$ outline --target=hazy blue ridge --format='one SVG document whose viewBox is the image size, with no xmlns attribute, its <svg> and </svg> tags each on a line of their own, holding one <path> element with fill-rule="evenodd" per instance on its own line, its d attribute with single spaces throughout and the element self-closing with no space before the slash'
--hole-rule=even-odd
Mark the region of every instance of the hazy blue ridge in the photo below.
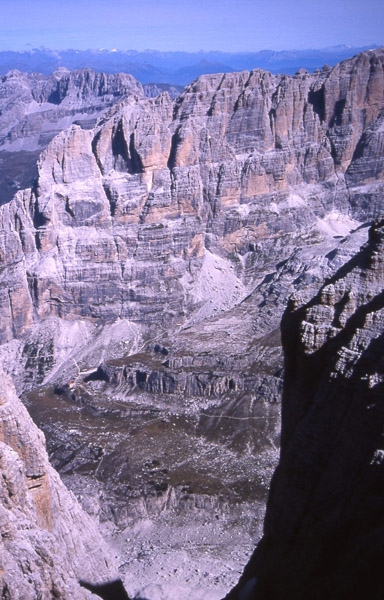
<svg viewBox="0 0 384 600">
<path fill-rule="evenodd" d="M 132 50 L 127 51 L 113 50 L 74 50 L 54 51 L 43 48 L 22 52 L 0 51 L 0 76 L 14 69 L 27 73 L 36 72 L 48 75 L 61 65 L 71 70 L 86 67 L 108 73 L 126 72 L 131 74 L 142 83 L 166 83 L 178 85 L 185 85 L 202 74 L 248 70 L 260 68 L 276 73 L 294 74 L 299 68 L 306 68 L 310 73 L 326 64 L 331 66 L 362 51 L 378 47 L 377 45 L 366 47 L 350 47 L 343 45 L 322 49 L 275 51 L 267 50 L 256 52 L 229 53 L 216 51 L 191 53 L 185 52 L 164 52 L 149 50 L 140 52 Z"/>
</svg>

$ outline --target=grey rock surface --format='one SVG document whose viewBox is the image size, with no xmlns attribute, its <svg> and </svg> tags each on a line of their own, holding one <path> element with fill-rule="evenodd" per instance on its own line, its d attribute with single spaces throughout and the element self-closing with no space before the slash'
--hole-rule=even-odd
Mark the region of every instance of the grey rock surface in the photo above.
<svg viewBox="0 0 384 600">
<path fill-rule="evenodd" d="M 259 537 L 270 476 L 278 458 L 280 419 L 281 367 L 280 337 L 276 331 L 250 341 L 252 323 L 261 319 L 258 304 L 267 300 L 276 311 L 276 299 L 283 306 L 287 292 L 295 290 L 291 274 L 302 275 L 303 260 L 306 255 L 306 270 L 301 288 L 303 296 L 337 270 L 367 237 L 367 229 L 363 228 L 346 238 L 321 243 L 310 263 L 305 249 L 298 250 L 274 276 L 241 306 L 179 333 L 167 347 L 152 341 L 134 355 L 102 362 L 98 369 L 81 374 L 71 383 L 28 394 L 28 407 L 34 419 L 45 430 L 51 459 L 69 487 L 77 494 L 86 510 L 100 521 L 101 530 L 114 546 L 120 559 L 120 569 L 128 590 L 133 596 L 153 580 L 166 598 L 178 598 L 178 594 L 219 599 L 233 586 Z M 227 331 L 232 332 L 229 345 Z"/>
<path fill-rule="evenodd" d="M 363 160 L 359 147 L 369 138 L 369 155 L 381 157 L 380 116 L 383 110 L 383 51 L 368 52 L 315 75 L 277 76 L 260 71 L 204 76 L 189 86 L 174 103 L 166 92 L 151 100 L 129 96 L 124 103 L 112 109 L 93 131 L 73 126 L 56 137 L 40 157 L 35 188 L 18 193 L 12 201 L 1 208 L 3 281 L 0 305 L 2 320 L 1 340 L 13 361 L 16 381 L 25 386 L 25 375 L 16 373 L 35 360 L 32 384 L 44 382 L 54 368 L 77 368 L 69 357 L 75 348 L 86 345 L 101 327 L 120 321 L 131 327 L 126 354 L 134 354 L 148 339 L 187 338 L 204 322 L 215 320 L 261 293 L 259 317 L 252 323 L 251 341 L 277 330 L 282 307 L 293 286 L 309 284 L 307 260 L 314 262 L 338 236 L 343 236 L 382 211 L 382 184 L 380 165 L 372 173 L 372 159 Z M 298 248 L 304 249 L 294 268 L 284 268 Z M 58 321 L 49 335 L 49 319 Z M 273 284 L 281 272 L 285 281 Z M 119 357 L 117 347 L 112 358 Z"/>
<path fill-rule="evenodd" d="M 143 95 L 143 87 L 130 75 L 122 73 L 114 75 L 101 73 L 88 69 L 73 71 L 59 67 L 50 77 L 36 73 L 30 74 L 12 71 L 1 77 L 0 84 L 1 101 L 0 138 L 1 150 L 15 151 L 20 149 L 33 150 L 41 149 L 61 129 L 68 127 L 76 118 L 80 121 L 95 120 L 95 116 L 116 102 L 116 100 L 130 94 Z"/>
<path fill-rule="evenodd" d="M 82 578 L 95 582 L 113 580 L 118 576 L 114 557 L 102 539 L 95 524 L 81 508 L 72 493 L 68 491 L 48 461 L 44 438 L 17 397 L 11 379 L 0 369 L 0 462 L 2 476 L 0 486 L 1 542 L 0 555 L 1 559 L 0 586 L 2 597 L 12 600 L 20 600 L 38 598 L 46 599 L 57 598 L 63 599 L 90 598 L 90 594 L 79 587 L 78 580 Z"/>
<path fill-rule="evenodd" d="M 29 74 L 13 70 L 0 78 L 0 204 L 8 202 L 18 189 L 30 187 L 37 174 L 36 162 L 40 153 L 58 132 L 69 127 L 73 122 L 86 129 L 94 127 L 98 119 L 113 105 L 129 94 L 144 95 L 143 86 L 130 75 L 125 73 L 113 74 L 98 73 L 90 69 L 81 69 L 77 71 L 70 71 L 64 68 L 58 68 L 49 77 L 36 73 Z M 156 90 L 152 89 L 151 94 L 155 95 Z"/>
<path fill-rule="evenodd" d="M 147 97 L 155 97 L 166 91 L 172 99 L 176 98 L 182 93 L 183 86 L 179 85 L 174 85 L 163 83 L 147 83 L 143 85 L 144 95 Z"/>
</svg>

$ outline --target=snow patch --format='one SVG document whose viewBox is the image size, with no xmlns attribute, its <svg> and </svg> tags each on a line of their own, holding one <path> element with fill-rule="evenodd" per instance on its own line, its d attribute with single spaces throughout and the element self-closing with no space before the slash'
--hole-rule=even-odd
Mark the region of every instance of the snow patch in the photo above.
<svg viewBox="0 0 384 600">
<path fill-rule="evenodd" d="M 278 215 L 280 214 L 280 210 L 278 206 L 275 202 L 271 202 L 269 206 L 269 209 L 271 213 Z"/>
</svg>

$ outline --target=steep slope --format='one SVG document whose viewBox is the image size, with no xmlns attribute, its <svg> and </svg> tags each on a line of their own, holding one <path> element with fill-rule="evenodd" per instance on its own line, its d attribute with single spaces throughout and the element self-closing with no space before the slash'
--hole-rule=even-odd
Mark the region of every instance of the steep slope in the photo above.
<svg viewBox="0 0 384 600">
<path fill-rule="evenodd" d="M 378 599 L 382 597 L 384 586 L 381 576 L 381 565 L 384 554 L 382 527 L 384 510 L 383 489 L 383 431 L 384 421 L 383 392 L 384 370 L 383 356 L 384 348 L 384 222 L 380 221 L 371 229 L 368 243 L 327 282 L 309 303 L 302 305 L 298 298 L 292 299 L 282 321 L 282 328 L 285 362 L 281 459 L 273 480 L 268 505 L 263 539 L 251 560 L 239 585 L 227 598 L 290 599 L 312 598 L 340 600 L 350 598 Z"/>
<path fill-rule="evenodd" d="M 1 597 L 11 600 L 20 600 L 28 598 L 57 599 L 90 598 L 89 594 L 81 589 L 78 582 L 80 578 L 89 580 L 95 583 L 116 579 L 116 569 L 114 559 L 101 538 L 94 523 L 81 509 L 74 497 L 65 487 L 49 463 L 42 434 L 33 423 L 27 412 L 16 395 L 11 380 L 0 369 L 0 463 L 2 476 L 0 486 L 1 537 L 2 536 L 0 580 Z"/>
<path fill-rule="evenodd" d="M 143 87 L 130 75 L 122 73 L 115 75 L 106 74 L 87 69 L 72 72 L 64 68 L 59 68 L 48 77 L 38 73 L 28 74 L 13 70 L 0 78 L 1 97 L 0 142 L 0 150 L 15 151 L 22 149 L 29 150 L 42 149 L 57 132 L 69 126 L 74 120 L 96 122 L 96 117 L 123 97 L 130 94 L 143 95 Z"/>
</svg>

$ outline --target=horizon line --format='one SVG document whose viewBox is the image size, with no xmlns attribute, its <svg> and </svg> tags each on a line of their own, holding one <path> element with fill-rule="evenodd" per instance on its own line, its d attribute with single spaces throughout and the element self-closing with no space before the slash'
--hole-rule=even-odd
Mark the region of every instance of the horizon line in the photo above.
<svg viewBox="0 0 384 600">
<path fill-rule="evenodd" d="M 0 49 L 0 52 L 12 52 L 21 54 L 26 53 L 47 51 L 52 52 L 68 52 L 66 51 L 83 52 L 91 51 L 93 52 L 124 53 L 134 52 L 138 54 L 151 53 L 167 53 L 172 54 L 181 53 L 188 54 L 211 53 L 234 54 L 244 54 L 268 52 L 273 52 L 277 53 L 286 52 L 295 52 L 322 51 L 341 49 L 359 49 L 374 50 L 384 46 L 384 41 L 381 45 L 376 43 L 353 46 L 349 44 L 339 44 L 321 47 L 310 47 L 302 49 L 296 48 L 286 48 L 281 50 L 277 50 L 272 48 L 263 48 L 259 50 L 244 50 L 238 51 L 214 49 L 207 50 L 201 49 L 193 51 L 191 50 L 159 50 L 155 48 L 147 48 L 143 50 L 138 50 L 134 48 L 129 48 L 125 49 L 100 47 L 100 48 L 91 47 L 86 49 L 74 48 L 51 48 L 43 46 L 20 50 L 12 49 Z"/>
</svg>

